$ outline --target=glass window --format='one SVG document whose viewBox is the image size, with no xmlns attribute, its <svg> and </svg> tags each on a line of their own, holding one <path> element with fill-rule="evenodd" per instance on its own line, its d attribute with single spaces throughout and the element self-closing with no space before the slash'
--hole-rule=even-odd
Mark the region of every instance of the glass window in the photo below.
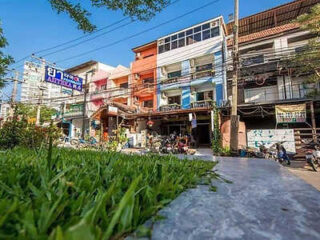
<svg viewBox="0 0 320 240">
<path fill-rule="evenodd" d="M 146 100 L 148 101 L 143 101 L 143 107 L 150 108 L 154 107 L 153 106 L 153 100 Z"/>
<path fill-rule="evenodd" d="M 101 90 L 106 90 L 107 89 L 107 85 L 105 84 L 106 85 L 101 85 Z"/>
<path fill-rule="evenodd" d="M 214 37 L 219 36 L 219 27 L 214 27 L 216 28 L 212 28 L 211 31 L 211 37 Z"/>
<path fill-rule="evenodd" d="M 202 65 L 200 66 L 196 66 L 196 72 L 204 71 L 209 70 L 211 70 L 213 66 L 213 64 L 211 63 L 209 64 Z"/>
<path fill-rule="evenodd" d="M 194 28 L 194 33 L 200 32 L 201 30 L 201 26 Z"/>
<path fill-rule="evenodd" d="M 187 39 L 187 45 L 193 44 L 194 43 L 193 36 L 188 36 Z"/>
<path fill-rule="evenodd" d="M 166 37 L 168 38 L 165 38 L 165 43 L 171 42 L 170 41 L 170 37 Z"/>
<path fill-rule="evenodd" d="M 171 41 L 176 40 L 177 39 L 177 35 L 173 35 L 172 37 L 171 35 Z"/>
<path fill-rule="evenodd" d="M 168 104 L 179 104 L 180 106 L 181 102 L 181 97 L 179 94 L 178 96 L 174 96 L 168 97 Z"/>
<path fill-rule="evenodd" d="M 208 30 L 206 30 L 202 32 L 202 40 L 205 40 L 210 38 L 210 29 Z"/>
<path fill-rule="evenodd" d="M 128 88 L 128 82 L 124 83 L 123 83 L 119 85 L 121 89 L 122 88 Z"/>
<path fill-rule="evenodd" d="M 171 49 L 175 49 L 179 46 L 178 45 L 177 41 L 173 41 L 171 44 Z"/>
<path fill-rule="evenodd" d="M 202 25 L 202 30 L 205 30 L 210 28 L 210 23 L 205 23 L 207 24 Z"/>
<path fill-rule="evenodd" d="M 165 51 L 169 51 L 170 49 L 170 43 L 167 43 L 163 46 L 165 46 Z"/>
<path fill-rule="evenodd" d="M 194 40 L 194 42 L 198 42 L 201 41 L 201 33 L 196 33 L 198 34 L 195 34 L 193 38 Z"/>
<path fill-rule="evenodd" d="M 178 47 L 184 47 L 185 45 L 185 38 L 181 38 L 183 39 L 179 39 L 178 42 Z"/>
<path fill-rule="evenodd" d="M 186 33 L 187 36 L 190 35 L 194 34 L 193 33 L 193 29 L 189 29 L 191 30 L 187 30 Z"/>
<path fill-rule="evenodd" d="M 178 37 L 181 38 L 185 37 L 185 32 L 182 32 L 178 34 Z"/>
<path fill-rule="evenodd" d="M 154 83 L 154 78 L 147 78 L 143 79 L 143 84 L 152 83 Z"/>
<path fill-rule="evenodd" d="M 164 45 L 160 45 L 159 48 L 159 54 L 164 52 Z"/>
<path fill-rule="evenodd" d="M 177 71 L 168 73 L 168 78 L 174 78 L 182 76 L 181 75 L 181 70 Z"/>
<path fill-rule="evenodd" d="M 199 101 L 203 101 L 204 99 L 204 92 L 198 92 L 196 95 L 196 100 Z"/>
</svg>

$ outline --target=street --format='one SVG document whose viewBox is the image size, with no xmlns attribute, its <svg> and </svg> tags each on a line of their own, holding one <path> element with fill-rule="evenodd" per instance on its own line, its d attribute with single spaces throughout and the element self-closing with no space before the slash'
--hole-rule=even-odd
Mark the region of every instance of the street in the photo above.
<svg viewBox="0 0 320 240">
<path fill-rule="evenodd" d="M 191 239 L 320 239 L 319 221 L 320 217 L 320 192 L 292 174 L 285 168 L 273 161 L 261 159 L 218 158 L 219 163 L 216 168 L 222 177 L 233 183 L 215 180 L 214 184 L 217 188 L 217 192 L 208 191 L 208 186 L 201 186 L 183 193 L 167 207 L 158 213 L 167 219 L 154 223 L 152 239 L 170 239 L 174 240 Z"/>
</svg>

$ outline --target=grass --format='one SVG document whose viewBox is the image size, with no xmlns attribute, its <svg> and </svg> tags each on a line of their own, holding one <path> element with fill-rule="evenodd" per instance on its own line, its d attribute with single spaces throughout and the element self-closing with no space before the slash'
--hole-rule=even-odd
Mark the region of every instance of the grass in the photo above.
<svg viewBox="0 0 320 240">
<path fill-rule="evenodd" d="M 48 154 L 46 150 L 37 152 L 27 149 L 18 148 L 0 154 L 0 239 L 50 239 L 54 240 L 85 239 L 120 239 L 135 230 L 147 220 L 156 216 L 158 211 L 188 188 L 194 187 L 203 178 L 211 179 L 216 176 L 212 171 L 214 162 L 180 160 L 172 156 L 163 156 L 153 155 L 137 156 L 106 152 L 82 151 L 63 149 L 54 149 Z"/>
</svg>

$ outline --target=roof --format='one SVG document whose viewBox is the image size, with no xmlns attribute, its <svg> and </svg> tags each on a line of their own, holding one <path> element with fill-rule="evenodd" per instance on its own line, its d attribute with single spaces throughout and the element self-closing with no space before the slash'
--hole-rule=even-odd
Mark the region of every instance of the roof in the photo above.
<svg viewBox="0 0 320 240">
<path fill-rule="evenodd" d="M 118 65 L 111 73 L 110 77 L 108 78 L 113 79 L 114 79 L 130 75 L 130 69 L 121 65 Z"/>
<path fill-rule="evenodd" d="M 138 46 L 134 48 L 132 48 L 132 51 L 136 53 L 142 51 L 156 46 L 157 44 L 157 40 L 156 40 L 149 42 L 145 44 Z"/>
<path fill-rule="evenodd" d="M 297 1 L 290 2 L 258 13 L 241 19 L 239 21 L 239 36 L 247 35 L 283 25 L 287 24 L 291 22 L 299 16 L 305 13 L 308 13 L 313 6 L 320 2 L 320 0 L 295 0 Z M 235 22 L 231 22 L 226 25 L 228 35 L 232 34 L 232 29 Z"/>
<path fill-rule="evenodd" d="M 94 65 L 98 63 L 97 61 L 91 60 L 89 61 L 88 61 L 79 65 L 75 66 L 65 70 L 65 72 L 71 73 L 78 70 Z"/>
<path fill-rule="evenodd" d="M 239 44 L 240 44 L 264 38 L 269 37 L 283 33 L 293 30 L 297 29 L 299 28 L 299 24 L 295 23 L 290 23 L 284 25 L 268 29 L 258 32 L 243 36 L 239 37 Z M 232 39 L 228 39 L 227 45 L 230 46 L 233 44 Z"/>
</svg>

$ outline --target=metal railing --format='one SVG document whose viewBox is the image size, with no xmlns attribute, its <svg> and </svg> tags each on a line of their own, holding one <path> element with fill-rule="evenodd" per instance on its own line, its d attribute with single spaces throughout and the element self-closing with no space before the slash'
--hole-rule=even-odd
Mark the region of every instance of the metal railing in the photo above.
<svg viewBox="0 0 320 240">
<path fill-rule="evenodd" d="M 191 103 L 191 108 L 210 108 L 214 105 L 214 101 L 210 100 L 204 100 L 200 101 L 196 101 Z"/>
<path fill-rule="evenodd" d="M 176 103 L 172 104 L 169 104 L 161 106 L 160 107 L 160 111 L 164 112 L 177 110 L 181 109 L 181 105 Z"/>
</svg>

